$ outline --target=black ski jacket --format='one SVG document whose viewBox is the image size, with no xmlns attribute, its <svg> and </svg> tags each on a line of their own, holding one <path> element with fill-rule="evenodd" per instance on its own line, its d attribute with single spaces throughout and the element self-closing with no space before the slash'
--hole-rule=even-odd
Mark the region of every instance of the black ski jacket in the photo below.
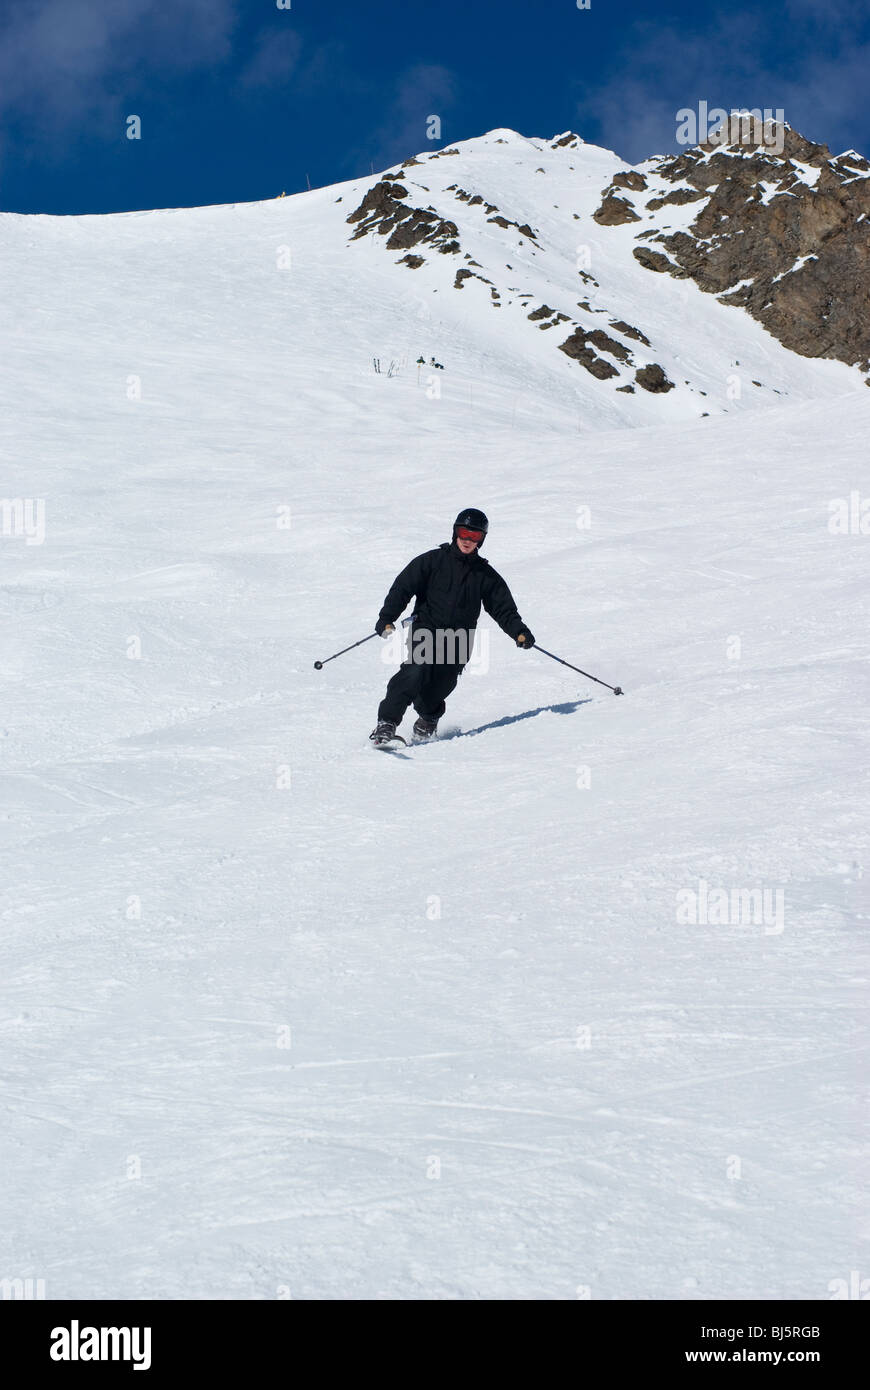
<svg viewBox="0 0 870 1390">
<path fill-rule="evenodd" d="M 414 629 L 468 629 L 473 635 L 482 606 L 507 635 L 515 639 L 524 626 L 511 593 L 505 581 L 476 550 L 466 557 L 454 542 L 445 543 L 414 558 L 398 575 L 385 598 L 378 620 L 395 624 L 412 597 L 416 595 Z"/>
</svg>

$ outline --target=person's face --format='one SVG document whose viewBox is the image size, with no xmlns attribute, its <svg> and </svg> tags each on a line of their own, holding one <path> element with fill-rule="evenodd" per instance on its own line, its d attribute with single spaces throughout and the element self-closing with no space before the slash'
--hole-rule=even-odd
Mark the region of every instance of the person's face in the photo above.
<svg viewBox="0 0 870 1390">
<path fill-rule="evenodd" d="M 466 539 L 462 537 L 457 537 L 457 545 L 463 554 L 470 554 L 477 548 L 478 542 Z"/>
</svg>

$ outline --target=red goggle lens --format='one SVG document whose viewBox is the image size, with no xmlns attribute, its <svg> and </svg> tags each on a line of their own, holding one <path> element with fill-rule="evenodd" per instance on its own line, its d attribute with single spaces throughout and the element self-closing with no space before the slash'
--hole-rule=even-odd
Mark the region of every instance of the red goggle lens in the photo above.
<svg viewBox="0 0 870 1390">
<path fill-rule="evenodd" d="M 457 537 L 479 543 L 483 538 L 484 532 L 466 528 L 461 526 L 457 528 Z"/>
</svg>

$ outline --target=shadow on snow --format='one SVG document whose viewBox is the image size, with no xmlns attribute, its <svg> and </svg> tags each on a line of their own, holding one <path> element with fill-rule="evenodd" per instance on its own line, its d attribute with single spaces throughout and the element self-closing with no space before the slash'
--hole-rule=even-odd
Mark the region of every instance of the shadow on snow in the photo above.
<svg viewBox="0 0 870 1390">
<path fill-rule="evenodd" d="M 456 739 L 475 736 L 490 730 L 507 726 L 517 722 L 535 717 L 543 713 L 552 712 L 559 714 L 571 714 L 583 705 L 592 702 L 591 697 L 540 707 L 504 717 L 473 729 L 459 731 L 445 734 L 432 740 L 433 745 Z"/>
</svg>

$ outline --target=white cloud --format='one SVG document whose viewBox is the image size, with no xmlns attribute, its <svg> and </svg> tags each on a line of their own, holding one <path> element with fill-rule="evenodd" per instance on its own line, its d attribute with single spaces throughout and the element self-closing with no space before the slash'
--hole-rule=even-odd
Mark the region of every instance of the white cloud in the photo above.
<svg viewBox="0 0 870 1390">
<path fill-rule="evenodd" d="M 262 30 L 258 35 L 253 53 L 242 70 L 238 80 L 243 87 L 256 87 L 284 84 L 297 70 L 302 50 L 302 41 L 294 30 L 281 30 L 272 28 Z"/>
<path fill-rule="evenodd" d="M 230 54 L 230 37 L 236 18 L 237 0 L 112 0 L 31 0 L 6 9 L 0 21 L 0 110 L 50 121 L 58 112 L 69 116 L 102 106 L 113 97 L 118 84 L 145 77 L 150 70 L 177 73 L 224 61 Z"/>
<path fill-rule="evenodd" d="M 633 163 L 652 155 L 676 150 L 677 111 L 685 107 L 696 109 L 702 99 L 711 108 L 782 108 L 787 121 L 808 139 L 827 144 L 855 144 L 855 120 L 863 110 L 870 48 L 828 31 L 826 50 L 793 33 L 795 58 L 786 61 L 781 50 L 772 45 L 769 26 L 780 12 L 769 15 L 724 15 L 712 30 L 691 34 L 646 22 L 632 26 L 620 51 L 614 54 L 614 74 L 597 85 L 586 84 L 577 99 L 578 130 L 586 138 L 608 146 Z M 789 0 L 796 17 L 805 12 L 818 17 L 809 0 Z M 837 15 L 851 13 L 848 0 L 844 0 Z M 772 64 L 766 56 L 769 51 L 776 55 Z"/>
</svg>

